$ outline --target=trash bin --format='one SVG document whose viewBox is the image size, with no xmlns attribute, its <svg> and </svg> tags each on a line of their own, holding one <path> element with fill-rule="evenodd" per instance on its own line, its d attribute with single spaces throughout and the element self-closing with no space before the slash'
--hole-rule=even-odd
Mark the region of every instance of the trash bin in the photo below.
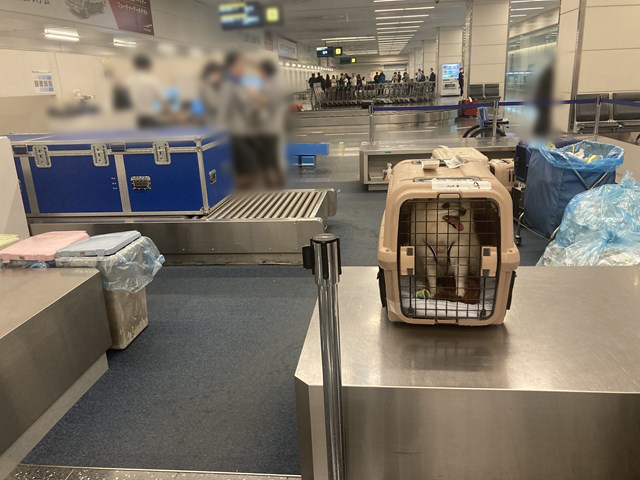
<svg viewBox="0 0 640 480">
<path fill-rule="evenodd" d="M 590 141 L 582 141 L 560 148 L 550 147 L 543 143 L 532 144 L 528 147 L 532 150 L 527 174 L 526 193 L 524 203 L 524 223 L 543 236 L 550 237 L 561 222 L 566 207 L 575 195 L 603 185 L 615 183 L 616 169 L 624 162 L 624 150 L 617 146 Z"/>
<path fill-rule="evenodd" d="M 77 242 L 89 238 L 88 234 L 84 231 L 55 231 L 40 234 L 17 242 L 0 251 L 0 260 L 6 267 L 11 268 L 46 267 L 55 265 L 56 252 L 59 250 Z"/>
<path fill-rule="evenodd" d="M 148 326 L 148 315 L 146 297 L 146 287 L 152 280 L 164 262 L 164 258 L 160 253 L 152 240 L 147 237 L 141 237 L 138 231 L 129 231 L 92 237 L 88 240 L 75 244 L 70 248 L 59 251 L 55 262 L 57 267 L 68 268 L 94 267 L 98 269 L 101 273 L 109 324 L 112 337 L 112 349 L 124 349 Z"/>
</svg>

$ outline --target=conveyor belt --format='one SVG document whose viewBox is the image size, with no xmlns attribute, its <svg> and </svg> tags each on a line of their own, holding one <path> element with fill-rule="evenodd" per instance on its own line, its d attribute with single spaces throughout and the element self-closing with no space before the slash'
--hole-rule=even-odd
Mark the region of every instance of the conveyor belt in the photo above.
<svg viewBox="0 0 640 480">
<path fill-rule="evenodd" d="M 325 230 L 327 218 L 336 214 L 337 206 L 336 191 L 329 189 L 302 189 L 231 194 L 221 201 L 208 215 L 191 218 L 185 217 L 146 216 L 134 217 L 106 217 L 96 218 L 75 216 L 50 218 L 29 218 L 31 234 L 55 230 L 85 230 L 91 235 L 136 229 L 154 241 L 169 263 L 175 264 L 278 263 L 302 263 L 301 250 L 311 237 Z"/>
<path fill-rule="evenodd" d="M 322 216 L 320 211 L 330 191 L 326 190 L 304 189 L 300 190 L 289 190 L 274 192 L 242 193 L 229 195 L 216 206 L 207 217 L 207 221 L 216 220 L 261 219 L 269 220 L 278 219 L 300 219 L 321 217 L 325 219 L 336 212 Z"/>
</svg>

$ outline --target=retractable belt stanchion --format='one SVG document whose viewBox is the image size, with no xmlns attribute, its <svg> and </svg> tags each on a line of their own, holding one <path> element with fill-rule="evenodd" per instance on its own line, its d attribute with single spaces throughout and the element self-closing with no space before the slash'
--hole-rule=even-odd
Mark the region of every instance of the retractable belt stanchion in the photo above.
<svg viewBox="0 0 640 480">
<path fill-rule="evenodd" d="M 599 127 L 601 110 L 602 102 L 602 97 L 598 96 L 596 100 L 596 110 L 594 126 L 594 137 L 597 142 L 599 131 Z"/>
<path fill-rule="evenodd" d="M 369 112 L 369 142 L 373 142 L 374 140 L 374 105 L 375 104 L 371 103 L 368 108 Z"/>
<path fill-rule="evenodd" d="M 338 295 L 338 285 L 341 273 L 340 248 L 339 239 L 336 235 L 326 233 L 317 235 L 311 239 L 311 245 L 303 247 L 303 257 L 304 267 L 313 271 L 318 290 L 319 319 L 321 342 L 325 420 L 329 480 L 345 480 L 345 456 L 343 430 L 342 401 L 342 391 L 339 320 Z"/>
</svg>

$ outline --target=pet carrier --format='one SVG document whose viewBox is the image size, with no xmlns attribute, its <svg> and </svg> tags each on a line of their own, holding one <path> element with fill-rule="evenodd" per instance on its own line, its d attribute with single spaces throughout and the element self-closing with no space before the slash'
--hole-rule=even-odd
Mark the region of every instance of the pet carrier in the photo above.
<svg viewBox="0 0 640 480">
<path fill-rule="evenodd" d="M 389 174 L 389 186 L 380 234 L 378 256 L 380 271 L 381 296 L 390 320 L 421 324 L 453 324 L 476 326 L 502 323 L 508 306 L 520 255 L 513 241 L 512 205 L 511 198 L 505 188 L 481 163 L 467 163 L 456 169 L 438 166 L 436 162 L 413 160 L 406 160 L 396 165 Z"/>
<path fill-rule="evenodd" d="M 510 193 L 515 184 L 514 167 L 514 163 L 513 159 L 495 159 L 489 161 L 489 168 L 491 172 L 498 180 L 503 185 Z"/>
</svg>

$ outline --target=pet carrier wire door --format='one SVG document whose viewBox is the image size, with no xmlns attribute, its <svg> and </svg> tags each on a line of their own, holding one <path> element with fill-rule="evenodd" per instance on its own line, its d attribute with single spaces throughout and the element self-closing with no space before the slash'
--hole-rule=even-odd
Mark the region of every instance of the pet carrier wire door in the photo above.
<svg viewBox="0 0 640 480">
<path fill-rule="evenodd" d="M 381 283 L 381 292 L 390 320 L 424 324 L 447 323 L 465 325 L 482 325 L 502 323 L 507 309 L 516 268 L 519 263 L 519 253 L 513 242 L 512 205 L 510 195 L 502 184 L 480 163 L 468 163 L 457 169 L 450 169 L 444 166 L 424 171 L 422 162 L 407 160 L 396 165 L 391 172 L 386 207 L 380 234 L 378 258 L 384 279 Z"/>
</svg>

